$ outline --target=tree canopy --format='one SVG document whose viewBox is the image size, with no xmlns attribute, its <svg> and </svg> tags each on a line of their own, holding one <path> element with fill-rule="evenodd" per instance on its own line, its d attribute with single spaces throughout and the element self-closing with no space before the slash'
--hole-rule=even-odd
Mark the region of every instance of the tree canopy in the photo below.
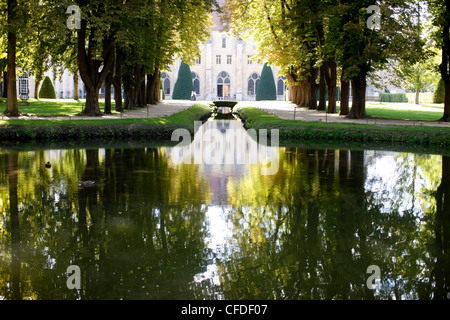
<svg viewBox="0 0 450 320">
<path fill-rule="evenodd" d="M 343 0 L 321 1 L 303 0 L 299 1 L 283 0 L 268 1 L 264 0 L 232 0 L 227 2 L 224 18 L 228 19 L 233 32 L 244 38 L 254 38 L 258 43 L 258 58 L 280 67 L 282 73 L 287 76 L 290 87 L 290 99 L 300 106 L 309 106 L 316 109 L 317 82 L 319 75 L 326 84 L 329 94 L 328 112 L 336 112 L 335 99 L 338 73 L 342 74 L 341 81 L 351 82 L 353 90 L 352 110 L 348 113 L 351 118 L 365 118 L 365 95 L 367 79 L 374 72 L 384 67 L 389 59 L 408 59 L 413 62 L 423 55 L 423 40 L 414 32 L 418 14 L 416 1 L 391 1 L 375 2 L 366 0 L 352 1 Z"/>
<path fill-rule="evenodd" d="M 102 115 L 98 102 L 98 91 L 105 82 L 116 87 L 115 92 L 121 93 L 123 85 L 125 92 L 125 107 L 129 108 L 156 102 L 158 92 L 159 70 L 168 68 L 178 57 L 190 63 L 199 53 L 199 43 L 207 39 L 212 22 L 210 13 L 217 5 L 216 0 L 136 0 L 123 2 L 92 0 L 63 1 L 50 0 L 46 1 L 30 0 L 25 3 L 14 0 L 1 0 L 0 11 L 5 12 L 0 18 L 0 46 L 2 50 L 9 48 L 10 63 L 17 61 L 17 66 L 31 71 L 39 84 L 48 66 L 63 67 L 75 74 L 79 73 L 87 90 L 85 115 Z M 68 8 L 74 5 L 79 9 L 79 23 L 73 28 L 69 28 L 68 20 L 73 18 L 73 13 Z M 18 114 L 17 103 L 10 107 Z M 12 94 L 10 101 L 17 100 L 16 94 Z"/>
</svg>

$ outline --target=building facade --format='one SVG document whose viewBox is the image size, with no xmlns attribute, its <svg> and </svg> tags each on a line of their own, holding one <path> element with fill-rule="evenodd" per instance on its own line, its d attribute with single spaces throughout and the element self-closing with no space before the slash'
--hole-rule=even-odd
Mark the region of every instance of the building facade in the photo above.
<svg viewBox="0 0 450 320">
<path fill-rule="evenodd" d="M 255 100 L 257 90 L 264 64 L 251 60 L 256 51 L 256 44 L 251 41 L 244 41 L 233 36 L 230 33 L 221 31 L 212 31 L 210 39 L 201 45 L 201 52 L 200 56 L 196 58 L 195 64 L 190 66 L 194 88 L 198 100 L 204 100 L 208 101 L 217 100 L 234 100 L 238 101 L 247 100 Z M 162 81 L 166 99 L 170 99 L 176 82 L 179 69 L 181 64 L 181 60 L 177 60 L 170 69 L 162 72 Z M 279 68 L 275 66 L 271 66 L 277 91 L 277 100 L 284 100 L 286 90 L 285 77 L 278 76 Z"/>
</svg>

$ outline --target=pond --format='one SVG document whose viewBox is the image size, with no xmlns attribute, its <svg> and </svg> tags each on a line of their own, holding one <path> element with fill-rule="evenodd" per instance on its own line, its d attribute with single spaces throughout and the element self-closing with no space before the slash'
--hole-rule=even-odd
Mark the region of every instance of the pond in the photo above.
<svg viewBox="0 0 450 320">
<path fill-rule="evenodd" d="M 268 144 L 263 151 L 270 159 L 249 161 L 261 148 L 250 135 L 237 135 L 230 140 L 211 140 L 199 158 L 195 151 L 204 141 L 197 136 L 212 126 L 215 134 L 243 128 L 240 121 L 209 121 L 200 128 L 192 143 L 159 147 L 71 148 L 14 151 L 3 149 L 0 154 L 0 299 L 270 299 L 441 299 L 450 297 L 449 221 L 450 213 L 450 158 L 436 154 L 419 154 L 372 150 L 321 149 L 279 147 Z M 70 266 L 78 267 L 78 278 L 71 278 Z M 214 150 L 212 158 L 205 157 L 205 150 Z"/>
</svg>

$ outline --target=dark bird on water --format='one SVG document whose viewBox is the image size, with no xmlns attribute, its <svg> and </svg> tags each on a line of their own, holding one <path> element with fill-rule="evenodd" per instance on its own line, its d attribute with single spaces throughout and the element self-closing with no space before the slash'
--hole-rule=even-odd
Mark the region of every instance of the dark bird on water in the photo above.
<svg viewBox="0 0 450 320">
<path fill-rule="evenodd" d="M 49 162 L 48 161 L 45 165 L 46 168 L 51 168 L 51 163 Z"/>
</svg>

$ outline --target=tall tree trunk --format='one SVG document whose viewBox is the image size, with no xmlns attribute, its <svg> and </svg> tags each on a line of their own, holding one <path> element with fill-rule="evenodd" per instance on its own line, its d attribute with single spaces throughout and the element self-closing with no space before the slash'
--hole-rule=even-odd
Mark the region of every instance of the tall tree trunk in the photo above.
<svg viewBox="0 0 450 320">
<path fill-rule="evenodd" d="M 334 57 L 332 57 L 328 61 L 324 62 L 324 74 L 325 80 L 328 90 L 328 113 L 336 113 L 336 96 L 337 74 L 337 69 L 336 62 Z"/>
<path fill-rule="evenodd" d="M 105 98 L 104 113 L 106 114 L 110 114 L 112 113 L 111 102 L 111 90 L 113 78 L 113 75 L 111 71 L 106 78 L 105 83 Z"/>
<path fill-rule="evenodd" d="M 309 95 L 308 99 L 309 101 L 308 106 L 309 104 L 309 109 L 314 110 L 318 109 L 317 108 L 317 94 L 319 87 L 316 81 L 319 74 L 319 68 L 314 68 L 314 67 L 310 69 L 309 84 Z"/>
<path fill-rule="evenodd" d="M 419 88 L 416 88 L 415 97 L 415 104 L 418 105 L 420 104 L 420 92 Z"/>
<path fill-rule="evenodd" d="M 143 72 L 143 67 L 137 64 L 133 68 L 132 66 L 133 73 L 131 77 L 127 80 L 127 84 L 125 88 L 125 106 L 124 104 L 125 109 L 130 109 L 136 107 L 142 107 L 145 101 L 142 100 L 142 83 L 144 79 L 145 74 Z M 145 92 L 145 86 L 144 89 Z"/>
<path fill-rule="evenodd" d="M 115 52 L 115 73 L 113 79 L 114 92 L 115 108 L 116 111 L 121 112 L 122 110 L 123 103 L 122 98 L 122 64 L 123 54 L 120 48 L 116 47 Z"/>
<path fill-rule="evenodd" d="M 302 107 L 306 107 L 308 105 L 309 101 L 309 94 L 310 88 L 309 81 L 307 80 L 301 80 L 298 87 L 299 92 L 297 96 L 297 102 L 298 106 Z"/>
<path fill-rule="evenodd" d="M 319 91 L 319 102 L 317 110 L 321 111 L 325 111 L 326 109 L 327 103 L 326 98 L 327 90 L 326 86 L 324 73 L 323 66 L 320 69 Z"/>
<path fill-rule="evenodd" d="M 159 85 L 160 73 L 159 68 L 155 68 L 153 74 L 147 74 L 147 84 L 146 91 L 147 89 L 146 98 L 146 103 L 149 104 L 154 104 L 158 103 L 159 99 L 159 95 L 156 94 L 159 90 Z"/>
<path fill-rule="evenodd" d="M 297 101 L 298 85 L 294 83 L 296 83 L 296 76 L 293 74 L 287 74 L 287 78 L 289 85 L 289 99 L 292 103 L 297 104 Z"/>
<path fill-rule="evenodd" d="M 450 121 L 450 72 L 449 68 L 450 52 L 450 34 L 449 30 L 450 26 L 450 13 L 449 15 L 450 7 L 450 0 L 445 0 L 445 9 L 443 25 L 443 33 L 442 58 L 442 62 L 440 66 L 441 75 L 445 85 L 445 89 L 444 112 L 443 117 L 439 120 L 447 122 Z"/>
<path fill-rule="evenodd" d="M 8 15 L 7 22 L 8 27 L 7 40 L 7 93 L 8 91 L 7 100 L 7 106 L 4 112 L 4 115 L 9 116 L 16 117 L 20 115 L 17 102 L 16 74 L 16 45 L 17 39 L 16 34 L 16 30 L 14 26 L 16 13 L 15 12 L 17 5 L 17 0 L 8 0 L 7 3 L 8 6 L 7 11 Z"/>
<path fill-rule="evenodd" d="M 350 88 L 350 84 L 348 81 L 344 80 L 344 71 L 342 72 L 341 81 L 341 91 L 340 110 L 340 114 L 341 116 L 345 116 L 349 114 L 349 98 Z"/>
<path fill-rule="evenodd" d="M 84 115 L 87 116 L 102 116 L 102 112 L 100 111 L 99 102 L 99 92 L 100 88 L 86 85 L 85 87 L 86 89 L 86 103 L 84 111 Z M 90 110 L 86 110 L 86 109 L 89 105 Z"/>
<path fill-rule="evenodd" d="M 35 99 L 37 99 L 38 101 L 39 97 L 39 88 L 41 81 L 37 79 L 35 79 L 35 95 L 34 93 Z"/>
<path fill-rule="evenodd" d="M 352 119 L 364 119 L 366 116 L 365 106 L 366 90 L 366 73 L 362 71 L 362 75 L 355 77 L 351 80 L 352 86 L 353 98 L 352 103 L 352 107 L 349 113 L 348 117 Z"/>
<path fill-rule="evenodd" d="M 140 82 L 139 98 L 138 105 L 140 107 L 145 107 L 146 105 L 146 75 L 144 69 L 144 67 L 141 67 L 140 74 L 141 79 Z"/>
<path fill-rule="evenodd" d="M 2 96 L 3 98 L 7 98 L 7 79 L 8 79 L 7 75 L 7 71 L 5 71 L 3 75 L 3 91 Z"/>
<path fill-rule="evenodd" d="M 450 285 L 449 273 L 450 265 L 448 258 L 448 254 L 450 250 L 450 185 L 448 182 L 450 179 L 450 158 L 443 155 L 442 162 L 442 175 L 441 182 L 435 193 L 436 204 L 435 223 L 435 239 L 438 249 L 436 252 L 436 262 L 433 269 L 434 279 L 436 286 L 434 293 L 436 299 L 444 299 L 448 298 L 448 292 Z"/>
<path fill-rule="evenodd" d="M 14 152 L 10 152 L 8 155 L 8 170 L 7 168 L 8 176 L 9 191 L 10 213 L 10 222 L 11 244 L 11 254 L 12 278 L 10 290 L 12 291 L 11 298 L 14 299 L 22 299 L 20 275 L 21 267 L 21 237 L 18 202 L 18 153 Z"/>
<path fill-rule="evenodd" d="M 97 42 L 91 35 L 88 42 L 88 53 L 86 50 L 86 36 L 87 24 L 86 20 L 81 20 L 81 28 L 78 32 L 78 66 L 80 74 L 86 88 L 86 103 L 84 111 L 84 115 L 89 116 L 102 116 L 99 105 L 99 91 L 106 77 L 112 68 L 114 52 L 114 39 L 112 35 L 102 38 L 102 60 L 97 60 L 92 54 L 93 48 L 97 46 Z"/>
<path fill-rule="evenodd" d="M 74 100 L 78 101 L 79 99 L 79 80 L 78 69 L 74 74 Z"/>
</svg>

